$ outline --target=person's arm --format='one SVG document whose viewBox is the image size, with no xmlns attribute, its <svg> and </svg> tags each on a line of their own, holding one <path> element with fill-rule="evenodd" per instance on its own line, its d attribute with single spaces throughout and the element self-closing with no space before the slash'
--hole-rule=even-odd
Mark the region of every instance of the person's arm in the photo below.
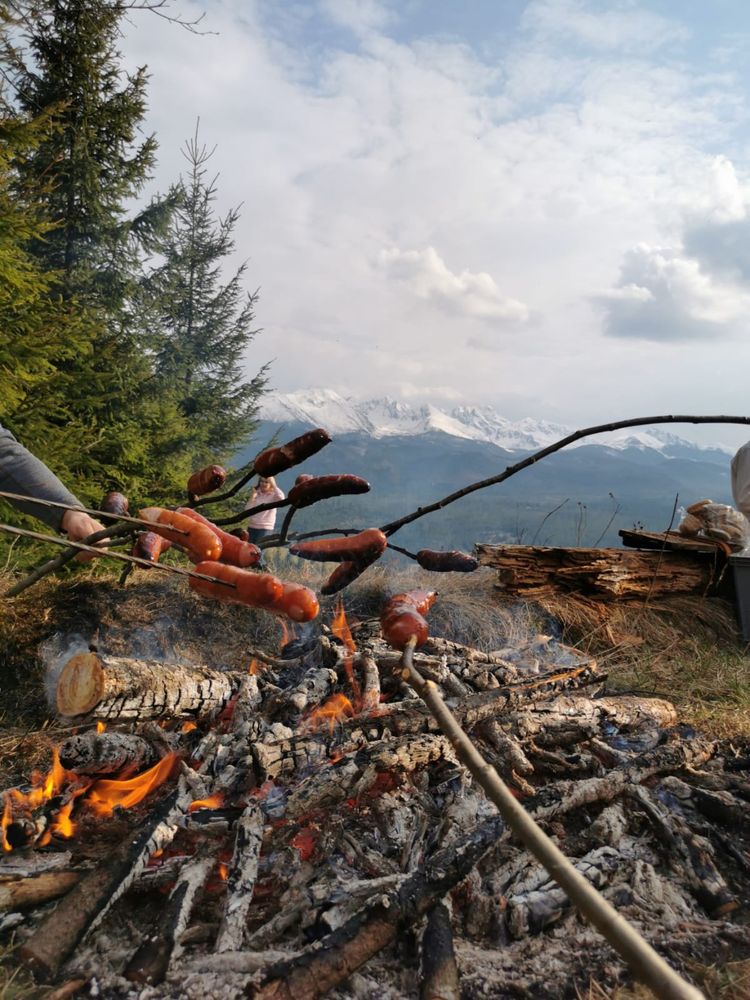
<svg viewBox="0 0 750 1000">
<path fill-rule="evenodd" d="M 44 464 L 17 441 L 9 431 L 0 425 L 0 489 L 11 492 L 67 504 L 73 507 L 81 507 L 80 502 Z M 56 531 L 66 532 L 72 540 L 79 540 L 103 528 L 102 524 L 80 510 L 63 510 L 59 508 L 50 508 L 24 501 L 10 501 L 19 509 L 41 520 Z"/>
</svg>

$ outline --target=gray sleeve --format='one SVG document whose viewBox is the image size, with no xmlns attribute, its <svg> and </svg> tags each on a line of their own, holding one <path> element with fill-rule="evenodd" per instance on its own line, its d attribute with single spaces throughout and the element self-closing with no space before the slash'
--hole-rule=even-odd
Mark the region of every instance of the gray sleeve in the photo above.
<svg viewBox="0 0 750 1000">
<path fill-rule="evenodd" d="M 59 479 L 38 459 L 22 446 L 8 430 L 0 425 L 0 490 L 36 497 L 81 507 L 80 501 L 68 491 Z M 19 509 L 41 520 L 59 532 L 60 523 L 65 513 L 63 509 L 49 508 L 23 501 L 10 501 Z"/>
</svg>

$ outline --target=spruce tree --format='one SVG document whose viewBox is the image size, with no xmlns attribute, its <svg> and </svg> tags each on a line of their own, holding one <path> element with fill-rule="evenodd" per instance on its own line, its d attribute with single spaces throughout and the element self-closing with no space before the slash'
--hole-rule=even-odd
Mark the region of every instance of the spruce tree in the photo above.
<svg viewBox="0 0 750 1000">
<path fill-rule="evenodd" d="M 27 50 L 15 59 L 18 108 L 28 115 L 51 114 L 56 127 L 16 162 L 21 186 L 39 191 L 42 205 L 53 225 L 41 238 L 32 237 L 27 246 L 42 268 L 58 273 L 63 298 L 85 307 L 97 329 L 90 352 L 73 356 L 60 366 L 59 376 L 66 384 L 67 412 L 62 420 L 79 432 L 79 475 L 96 480 L 96 492 L 107 483 L 150 494 L 180 480 L 185 470 L 163 465 L 158 436 L 184 432 L 180 411 L 160 396 L 133 298 L 144 260 L 178 200 L 174 193 L 130 217 L 126 206 L 142 193 L 154 161 L 156 143 L 153 136 L 139 142 L 139 129 L 145 113 L 147 75 L 143 68 L 130 75 L 122 73 L 117 45 L 118 27 L 124 9 L 96 0 L 42 0 L 37 17 L 28 25 Z"/>
<path fill-rule="evenodd" d="M 252 327 L 257 294 L 248 293 L 243 286 L 246 273 L 245 262 L 225 282 L 222 268 L 234 249 L 234 231 L 240 211 L 232 208 L 222 219 L 214 211 L 217 178 L 208 179 L 206 166 L 213 153 L 199 143 L 197 130 L 194 138 L 186 142 L 183 152 L 189 168 L 183 180 L 183 196 L 159 249 L 160 262 L 144 284 L 145 301 L 153 303 L 153 346 L 157 377 L 166 395 L 173 399 L 190 425 L 190 438 L 184 445 L 194 464 L 229 458 L 253 429 L 258 400 L 266 381 L 265 366 L 250 380 L 244 375 L 242 360 L 257 331 Z"/>
</svg>

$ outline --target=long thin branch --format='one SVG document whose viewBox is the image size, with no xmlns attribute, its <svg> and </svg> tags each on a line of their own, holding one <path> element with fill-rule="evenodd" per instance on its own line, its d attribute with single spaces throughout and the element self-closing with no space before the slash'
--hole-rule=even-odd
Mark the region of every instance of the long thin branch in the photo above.
<svg viewBox="0 0 750 1000">
<path fill-rule="evenodd" d="M 625 428 L 655 424 L 676 423 L 690 423 L 695 424 L 720 423 L 750 425 L 750 417 L 726 416 L 663 415 L 648 417 L 636 418 L 584 428 L 534 453 L 512 466 L 507 467 L 503 473 L 472 484 L 437 501 L 385 525 L 380 529 L 387 535 L 391 535 L 404 526 L 457 500 L 478 490 L 500 483 L 544 458 L 585 437 Z"/>
<path fill-rule="evenodd" d="M 628 965 L 636 978 L 647 985 L 660 1000 L 705 1000 L 702 993 L 678 975 L 648 943 L 604 898 L 578 871 L 512 795 L 493 767 L 486 762 L 444 702 L 435 683 L 424 679 L 412 663 L 416 640 L 411 638 L 401 660 L 402 676 L 417 692 L 429 709 L 450 741 L 459 759 L 469 770 L 499 811 L 504 821 L 568 895 L 576 907 L 602 934 Z"/>
</svg>

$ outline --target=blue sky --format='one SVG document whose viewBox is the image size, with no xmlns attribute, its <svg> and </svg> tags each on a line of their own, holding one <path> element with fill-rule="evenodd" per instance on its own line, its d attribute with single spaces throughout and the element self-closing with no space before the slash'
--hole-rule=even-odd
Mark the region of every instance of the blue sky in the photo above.
<svg viewBox="0 0 750 1000">
<path fill-rule="evenodd" d="M 148 126 L 160 137 L 160 160 L 153 186 L 164 189 L 183 167 L 179 150 L 200 115 L 202 139 L 216 149 L 220 209 L 243 203 L 237 234 L 238 259 L 249 259 L 248 286 L 261 292 L 256 318 L 263 329 L 247 357 L 250 370 L 273 358 L 272 384 L 281 391 L 324 386 L 358 397 L 387 395 L 439 404 L 490 403 L 511 419 L 527 415 L 579 426 L 649 413 L 750 413 L 750 149 L 748 123 L 750 7 L 742 2 L 690 0 L 464 0 L 325 0 L 278 3 L 271 0 L 175 0 L 174 7 L 187 17 L 205 11 L 204 35 L 192 34 L 144 13 L 133 17 L 122 43 L 128 65 L 148 64 L 151 74 Z M 746 432 L 721 430 L 694 434 L 737 444 Z"/>
</svg>

